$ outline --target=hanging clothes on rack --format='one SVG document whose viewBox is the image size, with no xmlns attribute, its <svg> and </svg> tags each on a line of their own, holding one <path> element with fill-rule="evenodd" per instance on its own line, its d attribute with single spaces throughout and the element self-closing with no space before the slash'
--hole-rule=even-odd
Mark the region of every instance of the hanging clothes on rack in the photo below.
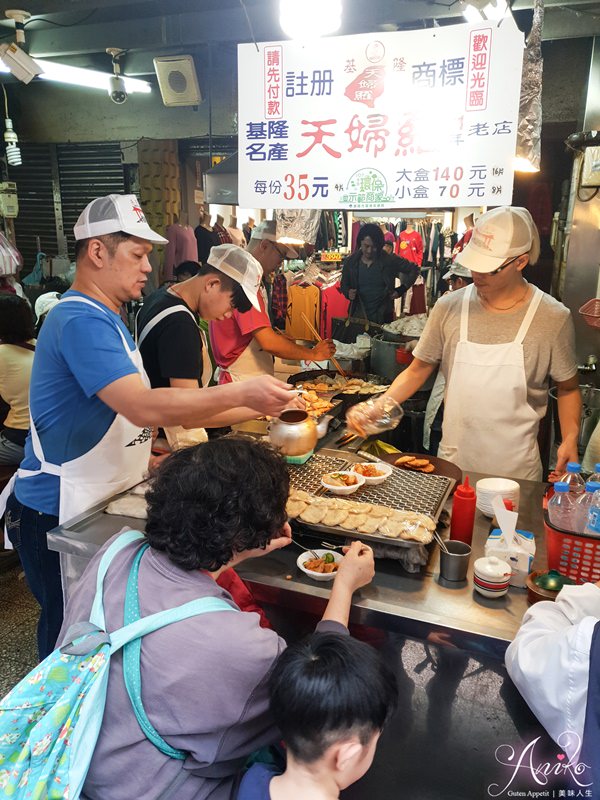
<svg viewBox="0 0 600 800">
<path fill-rule="evenodd" d="M 423 257 L 423 236 L 409 223 L 406 229 L 400 232 L 399 236 L 396 243 L 396 254 L 405 258 L 420 266 L 422 265 Z"/>
<path fill-rule="evenodd" d="M 271 297 L 271 319 L 273 326 L 281 330 L 285 330 L 285 326 L 288 303 L 288 290 L 286 277 L 281 270 L 274 276 Z"/>
<path fill-rule="evenodd" d="M 344 318 L 348 316 L 350 302 L 341 292 L 339 277 L 333 284 L 321 288 L 320 301 L 320 322 L 319 331 L 321 338 L 325 339 L 332 338 L 333 318 Z"/>
<path fill-rule="evenodd" d="M 302 314 L 310 321 L 314 328 L 318 329 L 320 320 L 320 291 L 318 286 L 295 283 L 288 288 L 288 303 L 286 316 L 285 333 L 292 338 L 312 341 L 314 337 L 310 329 L 304 321 Z"/>
</svg>

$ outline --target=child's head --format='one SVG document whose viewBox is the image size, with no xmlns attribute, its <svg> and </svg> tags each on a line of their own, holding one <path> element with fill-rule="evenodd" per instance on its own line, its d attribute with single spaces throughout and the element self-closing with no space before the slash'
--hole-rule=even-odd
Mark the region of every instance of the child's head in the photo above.
<svg viewBox="0 0 600 800">
<path fill-rule="evenodd" d="M 397 687 L 394 673 L 386 666 L 378 652 L 371 647 L 350 637 L 337 634 L 314 634 L 303 641 L 293 644 L 282 653 L 270 681 L 271 710 L 286 744 L 289 756 L 295 761 L 306 766 L 317 765 L 330 771 L 340 789 L 344 789 L 364 775 L 372 763 L 378 738 L 387 719 L 394 712 L 397 702 Z"/>
</svg>

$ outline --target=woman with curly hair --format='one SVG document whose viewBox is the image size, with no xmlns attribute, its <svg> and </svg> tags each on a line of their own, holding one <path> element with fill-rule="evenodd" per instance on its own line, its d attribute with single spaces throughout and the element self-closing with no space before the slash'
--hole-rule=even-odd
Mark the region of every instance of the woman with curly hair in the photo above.
<svg viewBox="0 0 600 800">
<path fill-rule="evenodd" d="M 215 582 L 221 573 L 248 558 L 265 555 L 285 546 L 292 540 L 285 508 L 290 487 L 286 464 L 267 444 L 240 437 L 226 437 L 175 452 L 162 464 L 146 496 L 148 504 L 146 535 L 149 545 L 140 562 L 138 590 L 142 617 L 203 597 L 223 598 L 237 613 L 212 612 L 171 624 L 141 639 L 141 697 L 149 721 L 168 744 L 187 753 L 184 761 L 164 755 L 145 735 L 137 721 L 124 684 L 121 652 L 111 659 L 106 705 L 102 727 L 83 790 L 86 800 L 125 800 L 162 797 L 168 789 L 177 800 L 228 800 L 233 797 L 245 760 L 253 751 L 280 739 L 269 711 L 268 681 L 273 665 L 286 643 L 272 630 L 260 627 L 258 614 L 240 612 L 230 594 Z M 319 631 L 346 634 L 352 592 L 370 581 L 374 572 L 372 551 L 356 541 L 341 563 Z M 142 545 L 135 541 L 115 556 L 104 583 L 104 602 L 108 631 L 122 626 L 125 590 L 133 560 Z M 104 548 L 91 562 L 69 599 L 59 643 L 73 623 L 88 620 L 94 595 L 97 569 Z"/>
</svg>

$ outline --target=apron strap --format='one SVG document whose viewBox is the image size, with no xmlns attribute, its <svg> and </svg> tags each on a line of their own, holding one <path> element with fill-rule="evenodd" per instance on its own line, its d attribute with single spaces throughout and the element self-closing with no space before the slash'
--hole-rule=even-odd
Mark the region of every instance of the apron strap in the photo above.
<svg viewBox="0 0 600 800">
<path fill-rule="evenodd" d="M 538 288 L 534 286 L 534 295 L 530 302 L 529 307 L 520 327 L 515 339 L 515 344 L 522 344 L 541 302 L 544 293 Z"/>
<path fill-rule="evenodd" d="M 33 477 L 42 473 L 53 475 L 60 478 L 62 473 L 62 467 L 58 465 L 46 461 L 40 439 L 30 411 L 30 428 L 33 452 L 40 464 L 39 470 L 31 470 L 19 469 L 16 477 L 23 478 Z M 82 297 L 61 298 L 61 303 L 75 302 L 85 304 L 102 311 L 110 320 L 111 317 L 107 309 L 96 303 Z M 131 350 L 129 344 L 120 327 L 114 320 L 114 325 L 120 336 L 126 351 L 130 357 L 136 352 Z"/>
<path fill-rule="evenodd" d="M 175 313 L 183 312 L 189 314 L 197 325 L 196 319 L 190 309 L 182 306 L 178 306 L 165 309 L 157 314 L 142 330 L 140 335 L 137 329 L 137 314 L 136 317 L 136 342 L 139 349 L 143 342 L 150 332 L 165 318 Z"/>
<path fill-rule="evenodd" d="M 40 469 L 33 471 L 18 469 L 18 476 L 20 478 L 33 476 L 42 472 L 60 477 L 61 473 L 61 467 L 46 461 L 39 436 L 30 412 L 30 430 L 32 442 L 33 453 L 40 463 Z"/>
<path fill-rule="evenodd" d="M 67 298 L 62 298 L 60 302 L 77 302 L 89 305 L 103 312 L 111 319 L 111 317 L 107 309 L 101 305 L 86 298 L 78 297 L 71 297 Z M 127 340 L 118 324 L 114 322 L 116 328 L 126 349 L 127 353 L 132 351 Z"/>
<path fill-rule="evenodd" d="M 460 330 L 459 342 L 464 342 L 468 341 L 468 328 L 469 306 L 474 289 L 474 284 L 471 284 L 465 288 L 464 294 L 461 307 Z"/>
<path fill-rule="evenodd" d="M 514 342 L 517 344 L 522 344 L 541 302 L 544 293 L 538 288 L 534 286 L 534 294 L 524 318 L 515 338 Z M 470 284 L 465 290 L 461 308 L 460 331 L 460 342 L 468 341 L 468 327 L 469 305 L 474 289 L 474 284 Z"/>
</svg>

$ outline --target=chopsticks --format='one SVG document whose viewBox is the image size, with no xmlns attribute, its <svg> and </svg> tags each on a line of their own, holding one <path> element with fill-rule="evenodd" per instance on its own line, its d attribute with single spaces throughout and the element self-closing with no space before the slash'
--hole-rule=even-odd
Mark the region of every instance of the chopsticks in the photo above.
<svg viewBox="0 0 600 800">
<path fill-rule="evenodd" d="M 309 329 L 319 342 L 323 340 L 322 339 L 317 331 L 303 312 L 302 311 L 301 316 L 304 322 Z M 337 360 L 333 356 L 329 356 L 331 361 L 343 379 L 347 381 L 348 380 L 346 374 L 342 368 Z"/>
</svg>

